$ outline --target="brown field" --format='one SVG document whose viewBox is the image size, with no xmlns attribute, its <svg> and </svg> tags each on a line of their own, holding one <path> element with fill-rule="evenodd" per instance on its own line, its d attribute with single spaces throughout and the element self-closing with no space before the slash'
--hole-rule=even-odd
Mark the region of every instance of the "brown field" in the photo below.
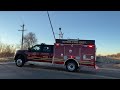
<svg viewBox="0 0 120 90">
<path fill-rule="evenodd" d="M 101 63 L 110 63 L 119 64 L 120 62 L 120 58 L 117 58 L 105 56 L 97 56 L 96 61 L 96 62 Z"/>
<path fill-rule="evenodd" d="M 16 47 L 12 45 L 10 45 L 4 44 L 0 42 L 0 62 L 4 61 L 8 61 L 13 60 L 14 55 L 16 50 Z"/>
<path fill-rule="evenodd" d="M 5 62 L 10 61 L 14 61 L 13 58 L 14 57 L 7 57 L 3 58 L 0 58 L 0 62 Z"/>
</svg>

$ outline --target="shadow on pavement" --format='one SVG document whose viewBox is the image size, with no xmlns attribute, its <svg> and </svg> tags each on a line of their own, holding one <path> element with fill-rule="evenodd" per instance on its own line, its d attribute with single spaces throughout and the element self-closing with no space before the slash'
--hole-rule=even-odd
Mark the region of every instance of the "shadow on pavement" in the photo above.
<svg viewBox="0 0 120 90">
<path fill-rule="evenodd" d="M 65 67 L 63 66 L 52 65 L 48 66 L 44 65 L 35 65 L 32 64 L 28 65 L 23 66 L 25 67 L 34 68 L 39 69 L 43 69 L 52 70 L 59 71 L 63 71 L 67 72 L 69 71 L 66 71 Z M 76 72 L 69 72 L 71 73 L 78 73 L 91 74 L 96 74 L 96 70 L 95 69 L 93 70 L 94 69 L 81 68 Z"/>
</svg>

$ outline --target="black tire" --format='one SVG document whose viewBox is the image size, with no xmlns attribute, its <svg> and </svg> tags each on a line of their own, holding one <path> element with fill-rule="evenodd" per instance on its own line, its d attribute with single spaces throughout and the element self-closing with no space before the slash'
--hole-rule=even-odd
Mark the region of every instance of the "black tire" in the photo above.
<svg viewBox="0 0 120 90">
<path fill-rule="evenodd" d="M 20 56 L 15 60 L 16 66 L 21 67 L 25 64 L 25 58 L 21 56 Z"/>
<path fill-rule="evenodd" d="M 72 61 L 68 61 L 66 64 L 66 70 L 70 72 L 76 72 L 78 70 L 78 66 L 76 62 Z"/>
</svg>

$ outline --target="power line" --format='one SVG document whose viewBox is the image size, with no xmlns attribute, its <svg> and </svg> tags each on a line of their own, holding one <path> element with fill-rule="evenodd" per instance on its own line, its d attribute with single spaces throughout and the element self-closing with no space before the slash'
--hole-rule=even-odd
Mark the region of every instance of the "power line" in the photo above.
<svg viewBox="0 0 120 90">
<path fill-rule="evenodd" d="M 18 30 L 18 31 L 22 31 L 22 38 L 21 49 L 23 49 L 23 43 L 24 31 L 27 31 L 25 30 L 24 29 L 25 25 L 23 24 L 22 26 L 21 24 L 22 30 Z"/>
</svg>

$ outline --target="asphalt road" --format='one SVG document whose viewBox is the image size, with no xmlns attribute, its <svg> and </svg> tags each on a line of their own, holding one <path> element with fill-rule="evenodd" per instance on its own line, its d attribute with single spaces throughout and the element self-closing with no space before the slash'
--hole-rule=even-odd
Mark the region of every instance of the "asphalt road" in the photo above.
<svg viewBox="0 0 120 90">
<path fill-rule="evenodd" d="M 34 63 L 36 65 L 29 65 L 28 63 L 22 67 L 17 67 L 14 62 L 4 62 L 0 63 L 0 79 L 119 79 L 120 77 L 120 70 L 118 69 L 101 68 L 100 68 L 97 70 L 93 68 L 85 67 L 83 67 L 79 70 L 81 71 L 75 72 L 69 72 L 65 71 L 65 67 L 64 67 L 60 65 L 53 65 L 49 64 L 41 63 L 38 64 Z"/>
</svg>

